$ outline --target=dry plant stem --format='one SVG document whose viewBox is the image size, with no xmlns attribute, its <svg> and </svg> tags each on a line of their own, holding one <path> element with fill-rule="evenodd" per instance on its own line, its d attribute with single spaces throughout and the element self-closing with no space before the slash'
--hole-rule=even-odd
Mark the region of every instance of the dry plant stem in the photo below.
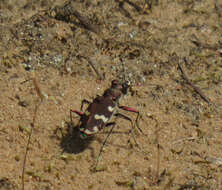
<svg viewBox="0 0 222 190">
<path fill-rule="evenodd" d="M 41 91 L 37 81 L 36 78 L 33 78 L 33 83 L 36 91 L 41 100 L 41 103 L 43 101 L 44 97 Z"/>
<path fill-rule="evenodd" d="M 72 23 L 74 23 L 70 17 L 72 15 L 73 15 L 78 19 L 80 23 L 78 24 L 80 25 L 85 29 L 93 32 L 97 34 L 100 34 L 100 30 L 98 26 L 91 23 L 90 20 L 84 17 L 77 11 L 72 3 L 72 1 L 69 1 L 67 4 L 62 6 L 63 7 L 58 7 L 54 9 L 54 10 L 56 14 L 57 15 L 61 16 L 65 18 L 66 16 L 66 21 Z"/>
<path fill-rule="evenodd" d="M 158 183 L 159 179 L 159 175 L 160 165 L 160 149 L 159 138 L 159 134 L 158 134 L 160 129 L 157 129 L 156 131 L 156 135 L 157 149 L 157 161 L 156 176 L 155 183 Z"/>
<path fill-rule="evenodd" d="M 178 67 L 182 74 L 182 77 L 187 83 L 189 85 L 193 88 L 195 92 L 199 94 L 202 99 L 209 104 L 211 104 L 211 101 L 202 93 L 200 89 L 193 84 L 188 78 L 185 73 L 181 65 L 178 63 Z M 186 60 L 185 58 L 185 62 L 187 62 Z"/>
<path fill-rule="evenodd" d="M 197 137 L 189 137 L 185 138 L 182 139 L 178 140 L 177 140 L 171 143 L 173 144 L 182 143 L 180 142 L 186 141 L 198 139 Z"/>
<path fill-rule="evenodd" d="M 155 139 L 157 146 L 157 161 L 156 172 L 155 181 L 152 182 L 155 184 L 157 184 L 159 180 L 160 176 L 159 174 L 160 166 L 160 151 L 159 136 L 159 131 L 162 129 L 158 127 L 158 122 L 156 118 L 152 116 L 148 116 L 156 122 L 155 128 L 156 128 L 155 134 L 156 136 L 156 141 Z"/>
<path fill-rule="evenodd" d="M 87 60 L 87 61 L 94 71 L 99 79 L 99 80 L 103 80 L 105 78 L 101 76 L 98 71 L 95 67 L 93 63 L 91 62 L 93 61 L 91 61 L 87 58 L 83 56 L 80 55 L 77 57 L 82 58 Z"/>
<path fill-rule="evenodd" d="M 89 59 L 88 62 L 95 72 L 99 78 L 99 80 L 103 80 L 104 79 L 99 73 L 93 64 Z"/>
<path fill-rule="evenodd" d="M 34 128 L 37 115 L 37 112 L 43 100 L 43 96 L 42 94 L 39 86 L 36 79 L 34 78 L 33 77 L 33 82 L 35 89 L 37 93 L 40 98 L 41 101 L 36 104 L 35 107 L 33 118 L 31 125 L 31 130 L 29 134 L 28 140 L 26 148 L 25 153 L 23 164 L 22 173 L 22 190 L 25 190 L 24 181 L 25 169 L 27 157 L 28 152 L 29 148 L 29 145 L 31 141 L 31 136 Z"/>
<path fill-rule="evenodd" d="M 36 118 L 37 112 L 41 103 L 43 102 L 41 100 L 35 107 L 34 113 L 33 120 L 31 124 L 31 130 L 29 134 L 28 140 L 25 153 L 23 165 L 22 174 L 22 190 L 24 190 L 24 179 L 25 169 L 27 157 L 28 152 L 29 148 L 29 145 L 31 141 L 31 138 L 32 132 L 34 128 Z"/>
<path fill-rule="evenodd" d="M 75 16 L 85 28 L 97 34 L 101 33 L 99 32 L 99 28 L 94 25 L 91 24 L 89 20 L 82 16 L 81 16 L 79 12 L 75 10 L 74 9 L 72 13 L 75 15 Z"/>
<path fill-rule="evenodd" d="M 157 162 L 156 175 L 156 183 L 158 183 L 159 177 L 160 161 L 160 146 L 158 142 L 157 147 Z"/>
<path fill-rule="evenodd" d="M 97 157 L 95 165 L 93 170 L 96 171 L 97 169 L 97 168 L 101 154 L 102 154 L 103 147 L 104 147 L 107 141 L 107 140 L 112 133 L 113 130 L 116 124 L 114 122 L 113 125 L 111 129 L 105 139 L 100 149 L 100 151 Z"/>
</svg>

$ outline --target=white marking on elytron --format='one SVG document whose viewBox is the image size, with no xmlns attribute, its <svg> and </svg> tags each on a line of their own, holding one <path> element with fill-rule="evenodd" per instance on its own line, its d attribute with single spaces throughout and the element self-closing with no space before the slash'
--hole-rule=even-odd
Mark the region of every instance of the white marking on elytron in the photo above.
<svg viewBox="0 0 222 190">
<path fill-rule="evenodd" d="M 83 128 L 78 129 L 82 132 L 84 132 L 86 130 Z"/>
<path fill-rule="evenodd" d="M 95 133 L 99 131 L 98 127 L 96 125 L 95 127 L 94 125 L 93 130 Z"/>
<path fill-rule="evenodd" d="M 109 119 L 110 118 L 107 118 L 103 115 L 101 115 L 95 114 L 94 118 L 97 120 L 101 119 L 105 124 Z"/>
<path fill-rule="evenodd" d="M 108 106 L 108 110 L 111 112 L 115 111 L 114 110 L 114 107 L 110 106 Z"/>
<path fill-rule="evenodd" d="M 91 114 L 90 113 L 87 109 L 85 112 L 86 117 L 87 116 Z"/>
<path fill-rule="evenodd" d="M 90 135 L 96 133 L 93 131 L 91 131 L 87 129 L 86 130 L 85 128 L 84 133 Z"/>
</svg>

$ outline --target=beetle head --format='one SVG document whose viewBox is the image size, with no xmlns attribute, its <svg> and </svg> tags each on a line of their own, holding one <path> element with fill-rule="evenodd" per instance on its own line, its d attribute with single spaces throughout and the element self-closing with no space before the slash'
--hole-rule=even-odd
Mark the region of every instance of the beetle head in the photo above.
<svg viewBox="0 0 222 190">
<path fill-rule="evenodd" d="M 112 100 L 117 101 L 122 95 L 126 95 L 127 93 L 127 91 L 130 85 L 130 82 L 128 81 L 124 83 L 121 83 L 121 82 L 117 80 L 113 80 L 111 84 L 111 88 L 107 89 L 104 93 L 105 98 L 106 97 L 110 97 Z"/>
</svg>

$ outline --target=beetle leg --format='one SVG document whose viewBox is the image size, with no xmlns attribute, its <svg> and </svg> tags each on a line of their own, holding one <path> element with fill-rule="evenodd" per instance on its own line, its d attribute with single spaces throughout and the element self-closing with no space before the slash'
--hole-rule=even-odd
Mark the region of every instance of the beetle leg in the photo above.
<svg viewBox="0 0 222 190">
<path fill-rule="evenodd" d="M 85 103 L 86 104 L 90 104 L 91 102 L 85 99 L 83 99 L 81 103 L 81 108 L 80 109 L 81 111 L 75 110 L 70 110 L 70 117 L 71 123 L 73 123 L 72 120 L 72 113 L 75 113 L 81 117 L 81 116 L 85 114 L 83 113 L 82 110 Z"/>
<path fill-rule="evenodd" d="M 139 126 L 138 120 L 139 120 L 140 115 L 139 111 L 138 111 L 133 108 L 126 106 L 117 106 L 121 109 L 127 111 L 132 112 L 137 114 L 136 120 L 135 124 L 136 122 L 136 126 L 142 134 L 144 134 L 142 130 Z"/>
<path fill-rule="evenodd" d="M 111 122 L 107 123 L 104 127 L 109 127 L 116 124 L 115 122 Z"/>
<path fill-rule="evenodd" d="M 127 116 L 124 115 L 120 113 L 116 113 L 115 116 L 118 117 L 122 118 L 126 120 L 130 121 L 132 129 L 130 132 L 130 133 L 133 138 L 136 145 L 136 146 L 140 148 L 140 147 L 136 140 L 134 134 L 134 130 L 133 132 L 134 128 L 133 124 L 132 119 Z"/>
<path fill-rule="evenodd" d="M 138 111 L 133 108 L 126 106 L 118 106 L 119 108 L 130 112 L 139 113 Z"/>
<path fill-rule="evenodd" d="M 70 117 L 71 123 L 73 123 L 72 118 L 72 113 L 75 113 L 81 117 L 84 113 L 76 110 L 70 110 Z"/>
<path fill-rule="evenodd" d="M 81 103 L 81 107 L 80 110 L 82 111 L 84 104 L 90 104 L 91 102 L 85 99 L 83 99 Z"/>
<path fill-rule="evenodd" d="M 109 122 L 111 123 L 107 123 L 105 126 L 105 127 L 109 127 L 112 126 L 112 127 L 105 139 L 100 149 L 100 151 L 97 157 L 96 164 L 95 162 L 94 170 L 96 171 L 98 163 L 100 159 L 100 157 L 102 153 L 103 148 L 105 145 L 107 141 L 107 140 L 110 136 L 111 135 L 114 128 L 116 124 L 115 122 Z"/>
</svg>

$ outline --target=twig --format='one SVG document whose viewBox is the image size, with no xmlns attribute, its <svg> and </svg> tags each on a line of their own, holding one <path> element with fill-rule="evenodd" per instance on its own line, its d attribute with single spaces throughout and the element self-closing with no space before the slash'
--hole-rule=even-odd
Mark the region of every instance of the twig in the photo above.
<svg viewBox="0 0 222 190">
<path fill-rule="evenodd" d="M 73 10 L 73 13 L 75 16 L 85 28 L 89 30 L 94 32 L 95 33 L 97 34 L 101 33 L 99 31 L 99 27 L 95 25 L 91 24 L 89 20 L 82 16 L 81 16 L 79 12 L 75 10 Z"/>
<path fill-rule="evenodd" d="M 52 10 L 56 11 L 55 12 L 55 18 L 61 20 L 66 20 L 64 21 L 76 24 L 72 19 L 71 16 L 74 15 L 79 21 L 81 26 L 84 28 L 97 34 L 100 34 L 100 30 L 98 25 L 95 25 L 90 22 L 90 20 L 82 16 L 75 8 L 71 1 L 70 0 L 67 4 L 60 7 L 59 6 Z"/>
<path fill-rule="evenodd" d="M 23 163 L 22 174 L 22 190 L 25 190 L 24 180 L 25 170 L 26 163 L 28 151 L 29 149 L 29 145 L 31 141 L 31 137 L 35 124 L 37 113 L 38 110 L 43 100 L 44 96 L 43 96 L 39 86 L 35 77 L 33 77 L 33 82 L 35 89 L 37 93 L 40 98 L 41 101 L 37 104 L 36 103 L 35 108 L 33 118 L 31 125 L 31 130 L 29 134 L 28 141 L 26 147 L 24 159 Z"/>
<path fill-rule="evenodd" d="M 101 76 L 98 71 L 95 67 L 91 60 L 90 61 L 87 57 L 80 55 L 76 56 L 81 59 L 82 58 L 87 60 L 87 61 L 94 71 L 99 79 L 99 80 L 103 80 L 105 78 Z"/>
<path fill-rule="evenodd" d="M 180 139 L 172 142 L 172 144 L 176 144 L 184 141 L 188 141 L 198 139 L 197 137 L 188 137 L 186 138 Z"/>
<path fill-rule="evenodd" d="M 203 93 L 202 93 L 200 89 L 193 84 L 188 78 L 185 73 L 181 65 L 179 64 L 181 63 L 178 63 L 178 67 L 182 74 L 182 77 L 187 83 L 189 85 L 193 88 L 195 92 L 199 94 L 202 99 L 209 104 L 211 104 L 210 98 L 209 100 Z M 187 62 L 187 61 L 184 57 L 184 61 Z"/>
</svg>

